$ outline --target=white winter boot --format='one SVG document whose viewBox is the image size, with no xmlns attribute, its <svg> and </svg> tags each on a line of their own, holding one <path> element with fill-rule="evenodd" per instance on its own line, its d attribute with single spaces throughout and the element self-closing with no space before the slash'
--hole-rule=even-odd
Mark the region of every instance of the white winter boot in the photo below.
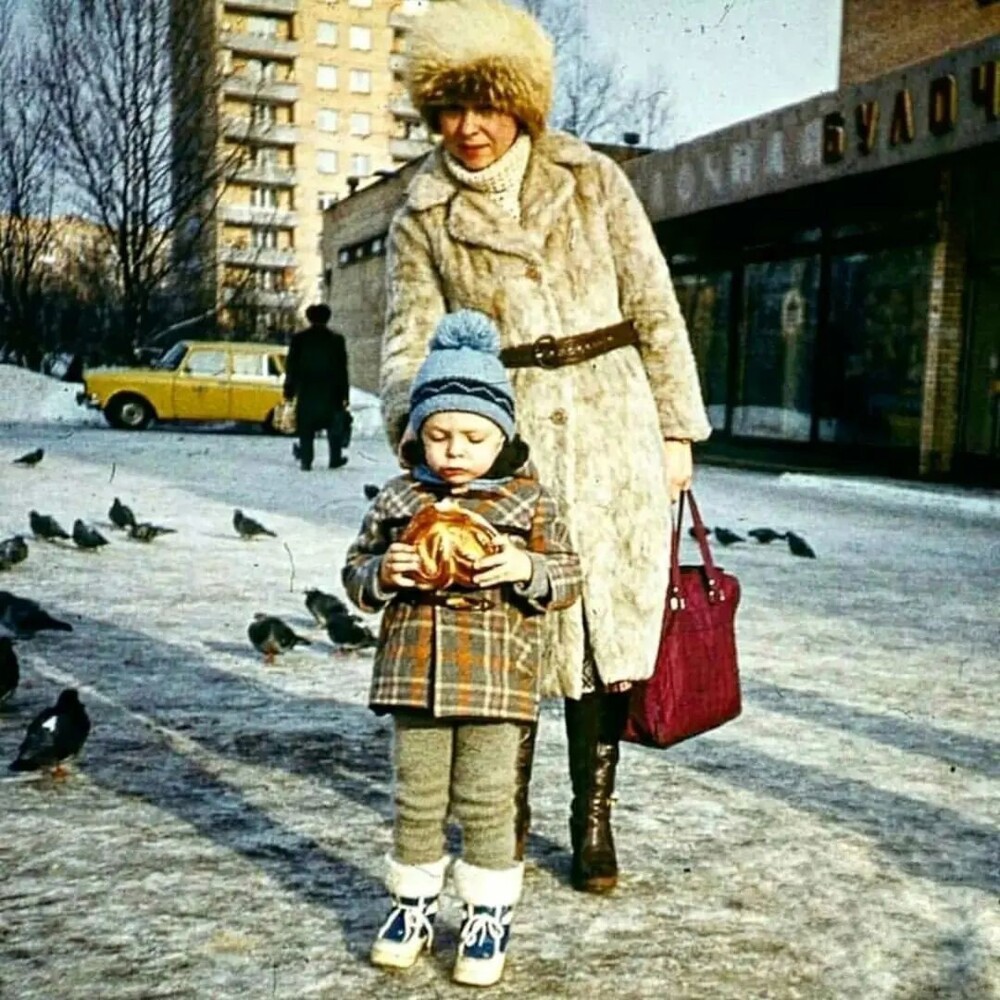
<svg viewBox="0 0 1000 1000">
<path fill-rule="evenodd" d="M 459 947 L 452 978 L 457 982 L 470 985 L 489 986 L 499 981 L 503 973 L 514 906 L 520 897 L 523 880 L 523 864 L 501 870 L 484 869 L 458 860 L 454 867 L 454 882 L 457 893 L 465 905 L 464 919 L 459 932 Z"/>
<path fill-rule="evenodd" d="M 370 959 L 373 964 L 384 967 L 403 969 L 411 967 L 424 949 L 430 950 L 433 942 L 435 918 L 438 912 L 438 900 L 450 860 L 448 856 L 426 865 L 403 865 L 388 855 L 386 884 L 392 898 L 393 906 L 378 933 L 370 953 Z"/>
</svg>

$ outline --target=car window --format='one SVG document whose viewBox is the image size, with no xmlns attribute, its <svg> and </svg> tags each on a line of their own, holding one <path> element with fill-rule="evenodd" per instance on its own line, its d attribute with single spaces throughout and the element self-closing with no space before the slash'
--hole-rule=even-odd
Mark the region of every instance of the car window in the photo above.
<svg viewBox="0 0 1000 1000">
<path fill-rule="evenodd" d="M 267 360 L 268 362 L 268 374 L 273 377 L 281 377 L 284 373 L 284 356 L 280 355 L 269 355 Z"/>
<path fill-rule="evenodd" d="M 185 364 L 185 368 L 190 374 L 202 376 L 222 376 L 226 374 L 227 367 L 226 362 L 226 352 L 215 350 L 201 350 L 195 349 L 190 354 Z"/>
<path fill-rule="evenodd" d="M 188 344 L 181 342 L 176 344 L 166 352 L 152 364 L 153 369 L 168 370 L 172 371 L 178 368 L 188 350 Z"/>
<path fill-rule="evenodd" d="M 233 377 L 238 379 L 259 378 L 264 378 L 264 356 L 260 354 L 244 352 L 237 352 L 232 355 L 232 369 Z"/>
</svg>

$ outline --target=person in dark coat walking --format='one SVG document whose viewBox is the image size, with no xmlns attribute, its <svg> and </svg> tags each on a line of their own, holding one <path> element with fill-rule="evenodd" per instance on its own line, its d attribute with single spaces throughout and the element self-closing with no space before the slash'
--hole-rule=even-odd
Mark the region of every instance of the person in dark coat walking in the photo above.
<svg viewBox="0 0 1000 1000">
<path fill-rule="evenodd" d="M 296 399 L 297 454 L 303 471 L 311 469 L 314 456 L 314 439 L 317 432 L 324 429 L 327 433 L 330 469 L 345 465 L 347 459 L 342 454 L 347 428 L 349 397 L 348 362 L 344 337 L 328 328 L 331 311 L 325 304 L 313 304 L 306 309 L 306 317 L 310 326 L 293 336 L 287 357 L 283 392 L 285 399 Z"/>
</svg>

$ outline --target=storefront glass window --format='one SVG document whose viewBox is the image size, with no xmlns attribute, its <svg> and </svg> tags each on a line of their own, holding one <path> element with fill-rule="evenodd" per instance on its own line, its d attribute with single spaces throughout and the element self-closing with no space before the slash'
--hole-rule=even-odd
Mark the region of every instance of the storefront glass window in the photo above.
<svg viewBox="0 0 1000 1000">
<path fill-rule="evenodd" d="M 727 397 L 727 376 L 729 352 L 729 325 L 732 276 L 730 271 L 675 276 L 675 287 L 688 330 L 697 365 L 704 399 L 712 428 L 725 429 Z"/>
<path fill-rule="evenodd" d="M 824 370 L 826 384 L 819 428 L 820 440 L 880 447 L 919 447 L 925 341 L 928 311 L 930 248 L 926 244 L 832 257 L 829 339 L 832 363 Z"/>
<path fill-rule="evenodd" d="M 797 259 L 751 263 L 745 267 L 744 306 L 741 327 L 741 365 L 737 403 L 733 411 L 733 435 L 809 441 L 813 400 L 813 368 L 820 266 L 818 255 Z"/>
</svg>

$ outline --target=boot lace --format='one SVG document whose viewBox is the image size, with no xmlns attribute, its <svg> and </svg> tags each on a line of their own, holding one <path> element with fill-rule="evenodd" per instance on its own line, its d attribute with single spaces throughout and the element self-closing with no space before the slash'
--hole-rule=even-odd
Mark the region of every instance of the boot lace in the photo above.
<svg viewBox="0 0 1000 1000">
<path fill-rule="evenodd" d="M 480 950 L 488 943 L 495 949 L 503 939 L 505 929 L 501 921 L 501 911 L 486 909 L 468 914 L 461 929 L 461 944 L 464 949 Z"/>
<path fill-rule="evenodd" d="M 434 913 L 433 899 L 419 899 L 414 902 L 395 900 L 395 904 L 378 932 L 380 938 L 395 938 L 394 930 L 398 932 L 397 921 L 401 921 L 402 937 L 398 939 L 402 942 L 409 942 L 417 935 L 426 935 L 428 947 L 433 944 L 434 924 L 428 917 Z"/>
</svg>

